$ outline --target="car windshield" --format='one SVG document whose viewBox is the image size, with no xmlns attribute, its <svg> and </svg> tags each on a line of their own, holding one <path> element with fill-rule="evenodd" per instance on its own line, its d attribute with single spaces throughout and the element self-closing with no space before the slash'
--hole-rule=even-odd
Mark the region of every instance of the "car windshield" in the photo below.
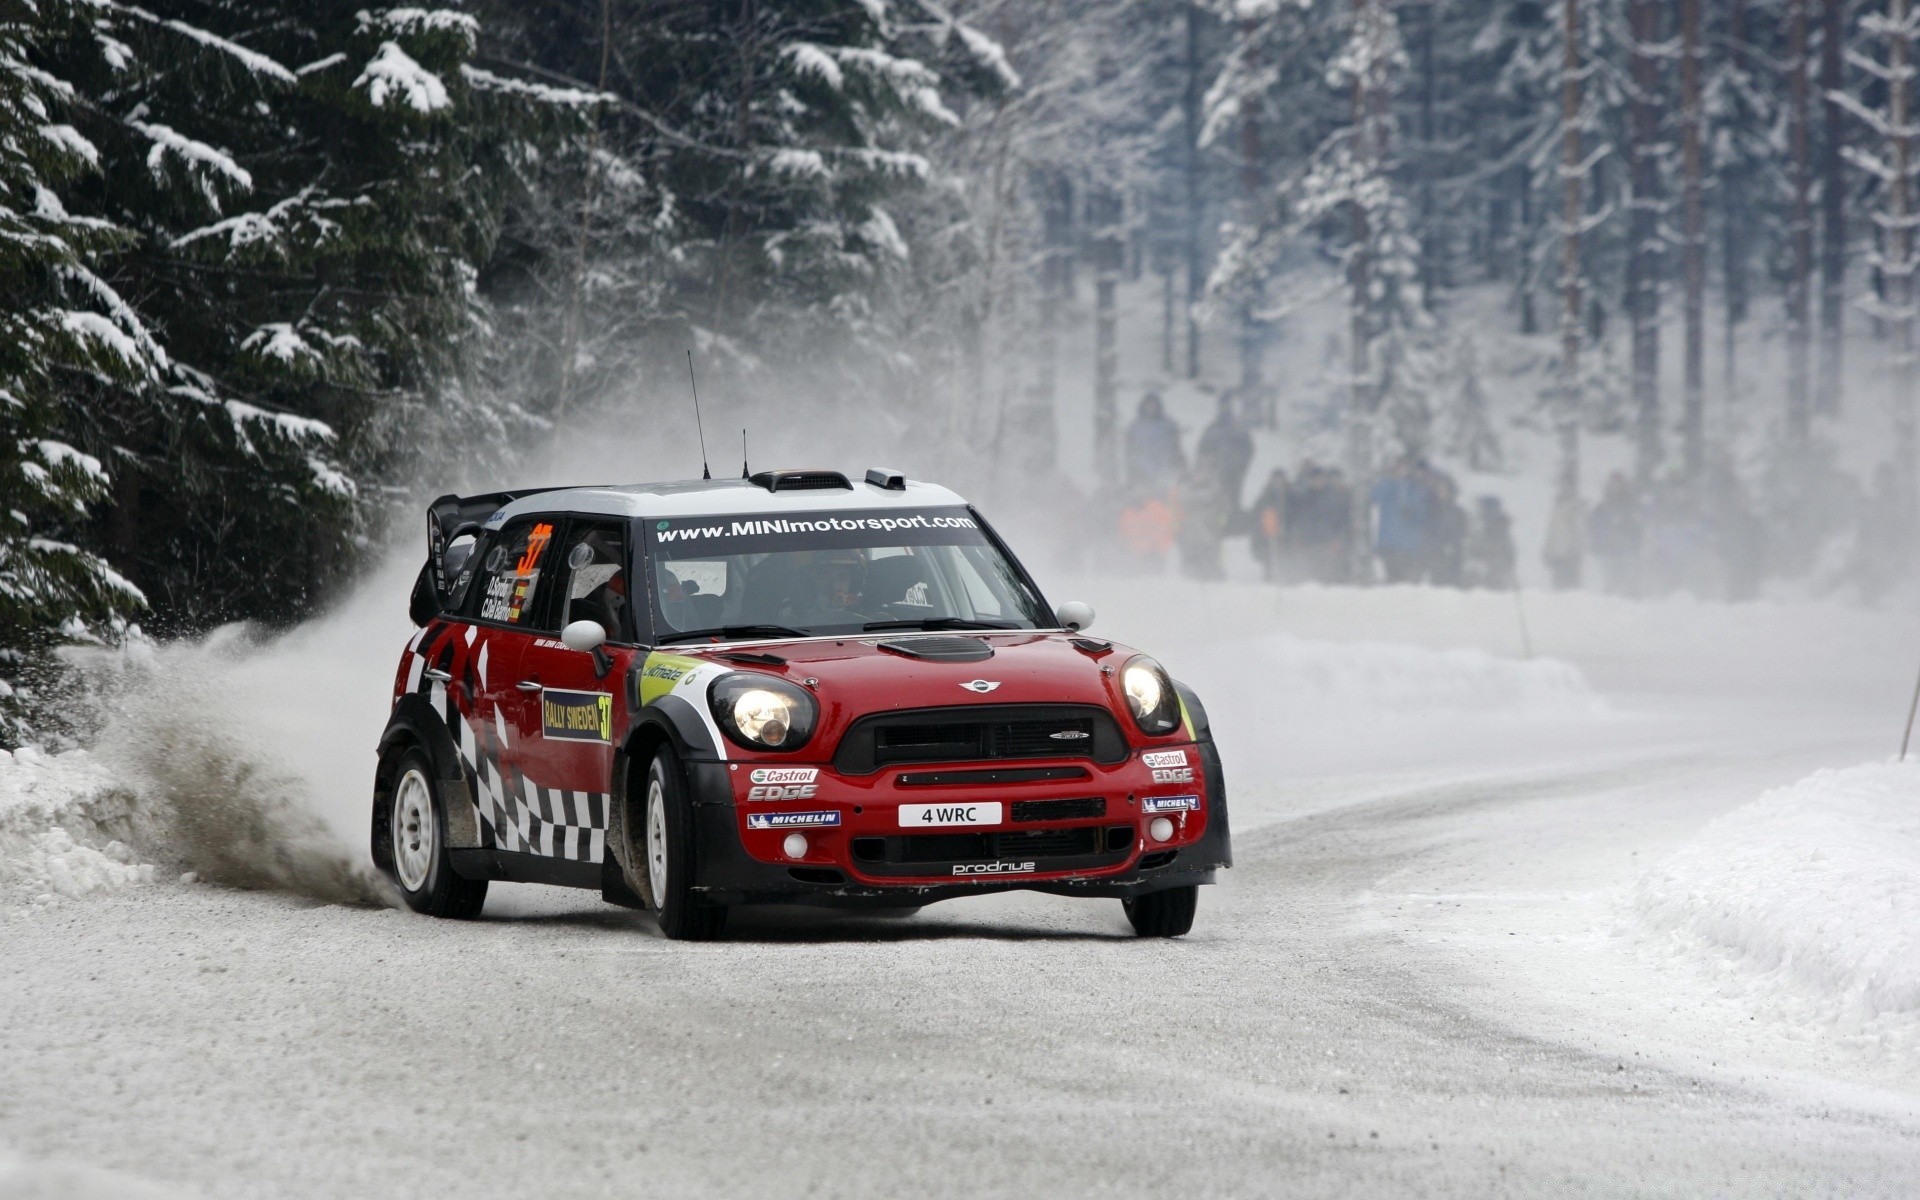
<svg viewBox="0 0 1920 1200">
<path fill-rule="evenodd" d="M 947 508 L 904 512 L 787 513 L 648 521 L 645 534 L 652 561 L 654 618 L 659 641 L 708 637 L 739 639 L 935 629 L 1029 629 L 1053 625 L 1042 601 L 966 508 Z"/>
</svg>

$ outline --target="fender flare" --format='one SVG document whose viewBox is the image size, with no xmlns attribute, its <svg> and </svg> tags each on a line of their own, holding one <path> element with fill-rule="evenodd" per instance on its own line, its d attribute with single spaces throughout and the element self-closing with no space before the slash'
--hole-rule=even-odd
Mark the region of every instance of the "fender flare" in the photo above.
<svg viewBox="0 0 1920 1200">
<path fill-rule="evenodd" d="M 424 750 L 432 764 L 445 813 L 447 844 L 450 849 L 468 849 L 480 847 L 479 827 L 465 770 L 447 725 L 426 696 L 410 692 L 399 699 L 378 744 L 371 830 L 370 851 L 376 866 L 391 867 L 388 823 L 391 811 L 392 765 L 402 748 L 417 747 Z"/>
</svg>

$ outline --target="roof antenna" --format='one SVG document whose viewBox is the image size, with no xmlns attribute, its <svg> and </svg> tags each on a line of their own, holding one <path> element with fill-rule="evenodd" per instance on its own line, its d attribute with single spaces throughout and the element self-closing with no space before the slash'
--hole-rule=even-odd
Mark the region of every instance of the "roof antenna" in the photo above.
<svg viewBox="0 0 1920 1200">
<path fill-rule="evenodd" d="M 747 430 L 743 427 L 742 432 L 743 462 L 742 473 L 742 479 L 749 479 L 747 443 Z"/>
<path fill-rule="evenodd" d="M 702 453 L 703 465 L 703 480 L 712 480 L 710 469 L 707 464 L 707 456 L 704 444 L 704 434 L 697 392 L 697 386 L 691 349 L 686 351 L 689 370 L 689 375 L 696 415 L 696 425 Z"/>
</svg>

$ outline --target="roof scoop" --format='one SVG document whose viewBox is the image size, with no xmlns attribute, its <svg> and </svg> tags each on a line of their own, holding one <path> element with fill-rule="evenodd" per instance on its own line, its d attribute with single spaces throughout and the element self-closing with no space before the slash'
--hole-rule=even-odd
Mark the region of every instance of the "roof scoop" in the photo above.
<svg viewBox="0 0 1920 1200">
<path fill-rule="evenodd" d="M 751 483 L 764 488 L 771 493 L 801 490 L 853 490 L 853 484 L 841 472 L 813 469 L 782 469 L 755 473 L 748 477 Z"/>
<path fill-rule="evenodd" d="M 976 662 L 991 658 L 994 653 L 992 646 L 984 640 L 970 637 L 923 637 L 919 638 L 884 641 L 877 643 L 879 649 L 907 657 L 929 661 L 954 662 Z"/>
</svg>

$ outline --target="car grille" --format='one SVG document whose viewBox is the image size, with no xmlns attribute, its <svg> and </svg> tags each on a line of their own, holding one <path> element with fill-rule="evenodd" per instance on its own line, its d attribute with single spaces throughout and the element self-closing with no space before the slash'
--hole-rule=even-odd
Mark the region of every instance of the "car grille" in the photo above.
<svg viewBox="0 0 1920 1200">
<path fill-rule="evenodd" d="M 1056 830 L 928 834 L 855 838 L 851 846 L 855 861 L 865 865 L 932 865 L 996 859 L 1051 859 L 1080 858 L 1116 854 L 1123 856 L 1131 847 L 1135 831 L 1129 826 L 1083 826 Z"/>
<path fill-rule="evenodd" d="M 1106 801 L 1101 797 L 1075 799 L 1028 801 L 1016 801 L 1011 804 L 1011 817 L 1014 822 L 1030 822 L 1098 818 L 1105 815 Z"/>
<path fill-rule="evenodd" d="M 1118 725 L 1105 710 L 1088 706 L 1048 705 L 979 705 L 872 715 L 856 721 L 843 738 L 835 754 L 835 768 L 843 774 L 865 775 L 890 765 L 1051 758 L 1076 758 L 1111 764 L 1125 759 L 1128 750 Z"/>
</svg>

